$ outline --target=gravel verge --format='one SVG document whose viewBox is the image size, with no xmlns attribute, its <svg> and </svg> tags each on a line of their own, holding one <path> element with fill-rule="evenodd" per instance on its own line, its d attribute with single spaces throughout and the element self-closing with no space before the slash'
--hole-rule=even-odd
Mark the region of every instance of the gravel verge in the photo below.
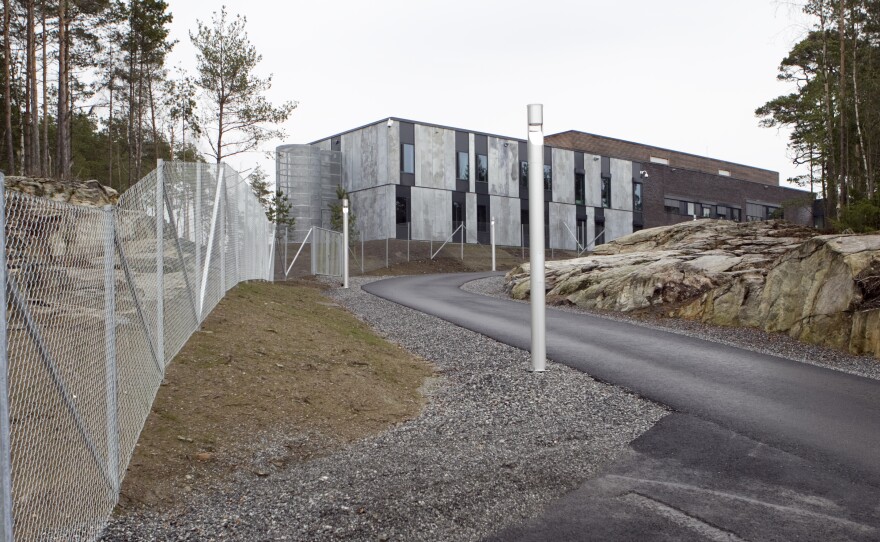
<svg viewBox="0 0 880 542">
<path fill-rule="evenodd" d="M 667 410 L 622 389 L 597 382 L 584 373 L 550 362 L 546 373 L 529 373 L 529 354 L 438 319 L 364 293 L 359 286 L 375 278 L 351 278 L 349 290 L 332 290 L 329 295 L 384 336 L 434 364 L 437 375 L 424 386 L 428 401 L 421 415 L 373 438 L 357 442 L 341 452 L 307 462 L 279 466 L 267 461 L 275 450 L 301 445 L 302 436 L 262 435 L 255 447 L 254 465 L 260 465 L 266 476 L 239 474 L 215 490 L 191 497 L 184 506 L 161 512 L 142 512 L 112 519 L 103 540 L 360 540 L 455 541 L 476 540 L 539 513 L 548 502 L 575 488 L 615 458 L 636 438 L 664 416 Z"/>
<path fill-rule="evenodd" d="M 611 320 L 625 322 L 644 327 L 666 331 L 711 341 L 848 373 L 874 379 L 880 379 L 880 360 L 871 356 L 856 356 L 841 350 L 802 342 L 785 334 L 779 333 L 769 333 L 756 328 L 715 326 L 696 321 L 672 318 L 641 317 L 619 312 L 605 312 L 587 309 L 573 305 L 552 307 L 557 310 L 589 314 Z M 466 283 L 463 287 L 464 291 L 511 300 L 504 288 L 504 277 L 490 277 Z M 524 303 L 528 301 L 513 300 Z"/>
</svg>

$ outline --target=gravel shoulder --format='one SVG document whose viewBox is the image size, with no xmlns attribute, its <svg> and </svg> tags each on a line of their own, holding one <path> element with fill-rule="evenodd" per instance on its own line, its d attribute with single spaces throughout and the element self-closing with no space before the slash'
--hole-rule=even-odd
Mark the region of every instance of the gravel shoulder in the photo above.
<svg viewBox="0 0 880 542">
<path fill-rule="evenodd" d="M 438 540 L 477 540 L 538 513 L 552 500 L 574 489 L 620 455 L 632 441 L 668 413 L 664 408 L 617 387 L 599 383 L 581 372 L 550 362 L 546 373 L 530 374 L 528 353 L 362 292 L 359 285 L 376 279 L 352 278 L 350 290 L 332 289 L 326 294 L 360 318 L 380 334 L 432 364 L 436 374 L 422 387 L 428 401 L 420 415 L 376 436 L 362 439 L 329 456 L 277 466 L 261 477 L 244 468 L 218 487 L 189 496 L 184 503 L 163 511 L 144 511 L 113 519 L 104 540 Z M 256 438 L 253 462 L 258 464 L 278 451 L 297 446 L 303 436 L 280 432 Z"/>
<path fill-rule="evenodd" d="M 874 379 L 880 379 L 880 360 L 870 356 L 856 356 L 840 350 L 802 342 L 782 333 L 769 333 L 756 328 L 715 326 L 696 321 L 673 318 L 665 318 L 649 315 L 635 315 L 624 313 L 591 310 L 572 305 L 552 307 L 557 310 L 589 314 L 611 320 L 625 322 L 644 327 L 661 330 L 711 341 L 848 373 Z M 504 277 L 499 276 L 472 281 L 464 285 L 462 289 L 474 293 L 526 303 L 529 301 L 514 300 L 504 290 Z"/>
</svg>

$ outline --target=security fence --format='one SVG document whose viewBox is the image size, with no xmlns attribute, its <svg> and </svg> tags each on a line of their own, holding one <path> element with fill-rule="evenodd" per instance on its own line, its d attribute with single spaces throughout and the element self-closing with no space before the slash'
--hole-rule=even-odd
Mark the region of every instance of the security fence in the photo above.
<svg viewBox="0 0 880 542">
<path fill-rule="evenodd" d="M 11 191 L 5 193 L 0 223 L 5 224 L 5 251 L 0 234 L 0 270 L 6 274 L 0 333 L 0 482 L 0 541 L 96 539 L 118 499 L 120 485 L 168 363 L 230 288 L 247 279 L 272 280 L 273 229 L 256 197 L 237 172 L 223 165 L 160 162 L 158 168 L 124 193 L 116 207 L 94 208 L 55 202 Z"/>
<path fill-rule="evenodd" d="M 421 272 L 486 271 L 491 269 L 490 223 L 477 224 L 477 232 L 469 232 L 463 224 L 458 223 L 453 234 L 429 233 L 426 240 L 411 240 L 411 224 L 397 224 L 396 237 L 365 241 L 360 233 L 353 235 L 349 247 L 350 275 L 381 274 L 397 266 L 405 264 L 418 264 Z M 315 240 L 314 233 L 320 228 L 312 228 L 312 233 L 307 235 L 303 242 L 286 242 L 283 232 L 277 237 L 275 274 L 276 281 L 317 274 L 341 276 L 341 267 L 335 272 L 315 272 L 327 259 L 328 250 L 326 238 Z M 518 245 L 496 245 L 496 270 L 508 270 L 530 260 L 530 253 L 527 236 L 520 236 L 518 231 L 517 236 L 522 242 Z M 545 259 L 568 259 L 578 257 L 587 250 L 573 239 L 569 244 L 578 248 L 572 249 L 546 248 Z M 341 248 L 341 232 L 327 232 L 336 234 Z M 336 262 L 341 260 L 341 256 L 334 256 Z"/>
</svg>

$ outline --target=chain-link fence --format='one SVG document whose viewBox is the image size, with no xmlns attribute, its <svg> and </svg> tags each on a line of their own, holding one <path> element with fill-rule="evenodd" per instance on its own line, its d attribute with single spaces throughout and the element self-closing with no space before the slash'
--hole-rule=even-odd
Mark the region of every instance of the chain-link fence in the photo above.
<svg viewBox="0 0 880 542">
<path fill-rule="evenodd" d="M 475 232 L 469 232 L 463 224 L 457 224 L 453 234 L 429 234 L 427 240 L 415 240 L 410 238 L 412 229 L 408 223 L 397 224 L 396 237 L 365 241 L 360 233 L 353 235 L 349 247 L 349 275 L 381 274 L 393 268 L 407 264 L 420 266 L 412 272 L 486 271 L 491 270 L 492 258 L 489 223 L 478 224 Z M 341 276 L 341 268 L 336 272 L 316 272 L 316 265 L 321 265 L 326 259 L 328 252 L 324 238 L 314 239 L 314 231 L 320 228 L 313 228 L 313 232 L 302 242 L 286 242 L 283 230 L 279 235 L 276 247 L 275 279 L 282 280 L 317 274 Z M 524 239 L 518 246 L 496 245 L 495 257 L 497 270 L 508 270 L 531 259 L 526 235 L 521 237 L 517 231 L 517 237 Z M 552 248 L 545 249 L 545 258 L 553 260 L 576 258 L 586 251 L 573 240 L 571 244 L 578 246 L 576 250 Z M 336 234 L 341 244 L 341 232 L 330 232 Z M 312 257 L 313 250 L 317 256 Z"/>
<path fill-rule="evenodd" d="M 0 518 L 4 522 L 0 540 L 91 540 L 98 536 L 118 498 L 120 484 L 168 363 L 230 288 L 242 280 L 272 280 L 273 228 L 256 198 L 238 173 L 224 165 L 164 163 L 122 195 L 117 207 L 95 208 L 59 203 L 10 191 L 4 195 L 5 251 L 0 245 L 0 257 L 5 256 L 6 287 L 0 308 L 8 310 L 0 334 L 6 348 L 0 347 Z"/>
</svg>

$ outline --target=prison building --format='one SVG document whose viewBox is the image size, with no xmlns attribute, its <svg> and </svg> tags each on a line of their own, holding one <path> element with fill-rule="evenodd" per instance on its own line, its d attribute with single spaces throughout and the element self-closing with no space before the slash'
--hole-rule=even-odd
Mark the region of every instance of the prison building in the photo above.
<svg viewBox="0 0 880 542">
<path fill-rule="evenodd" d="M 763 220 L 783 215 L 802 224 L 811 224 L 812 193 L 780 186 L 777 172 L 576 131 L 546 136 L 543 161 L 544 196 L 541 202 L 529 201 L 527 143 L 520 139 L 391 117 L 304 145 L 284 145 L 277 148 L 277 187 L 289 195 L 297 221 L 293 239 L 301 239 L 311 226 L 329 226 L 329 204 L 335 201 L 335 186 L 341 185 L 348 191 L 360 234 L 365 241 L 389 238 L 442 241 L 451 238 L 454 242 L 489 243 L 489 222 L 494 217 L 497 244 L 512 246 L 528 246 L 529 209 L 543 205 L 546 247 L 571 250 L 598 245 L 641 229 L 696 219 Z"/>
</svg>

